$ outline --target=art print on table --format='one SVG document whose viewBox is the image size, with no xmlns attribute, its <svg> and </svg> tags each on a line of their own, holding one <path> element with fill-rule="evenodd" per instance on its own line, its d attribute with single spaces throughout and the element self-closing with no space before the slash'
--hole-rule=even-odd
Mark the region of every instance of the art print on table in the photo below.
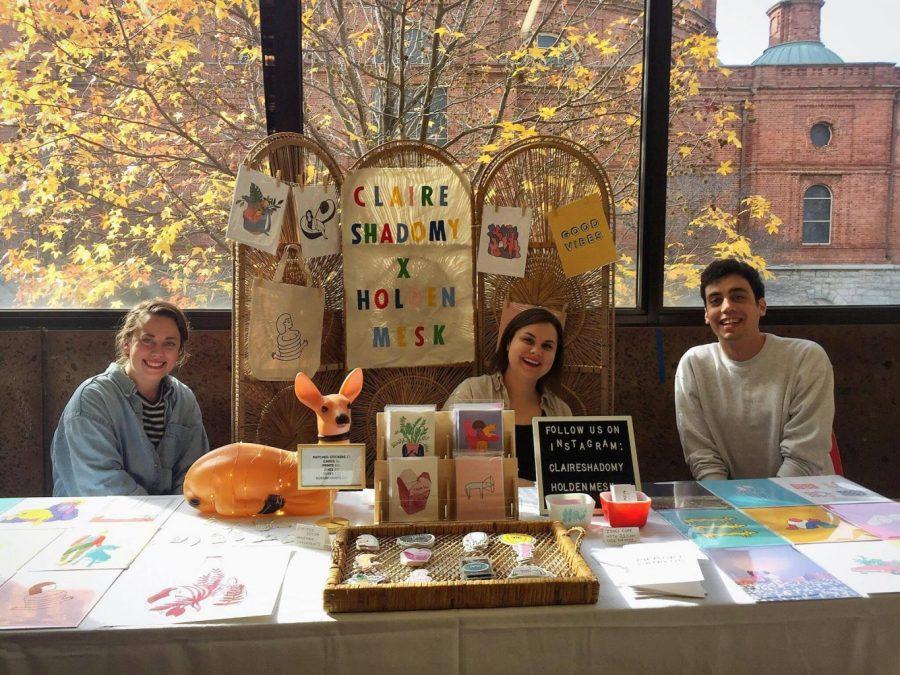
<svg viewBox="0 0 900 675">
<path fill-rule="evenodd" d="M 183 500 L 178 496 L 120 496 L 112 497 L 104 503 L 97 513 L 90 518 L 90 523 L 120 525 L 128 524 L 141 525 L 155 524 L 159 526 L 171 515 Z"/>
<path fill-rule="evenodd" d="M 845 520 L 861 528 L 880 539 L 887 539 L 900 538 L 900 504 L 892 502 L 827 505 L 828 509 Z"/>
<path fill-rule="evenodd" d="M 524 277 L 528 252 L 528 243 L 530 235 L 532 215 L 531 209 L 518 207 L 499 206 L 485 203 L 483 210 L 477 260 L 477 271 L 481 273 L 496 274 L 520 278 Z"/>
<path fill-rule="evenodd" d="M 840 476 L 832 475 L 828 476 L 779 477 L 771 478 L 773 482 L 806 499 L 815 504 L 855 503 L 860 502 L 887 502 L 891 500 Z"/>
<path fill-rule="evenodd" d="M 660 511 L 661 515 L 679 530 L 682 535 L 690 539 L 702 549 L 733 547 L 787 545 L 786 541 L 755 521 L 735 509 L 679 509 Z"/>
<path fill-rule="evenodd" d="M 768 547 L 736 548 L 711 550 L 707 552 L 711 560 L 749 595 L 759 602 L 859 597 L 858 593 L 789 545 Z"/>
<path fill-rule="evenodd" d="M 811 506 L 780 507 L 757 509 L 746 509 L 744 513 L 770 530 L 795 544 L 822 542 L 842 542 L 871 540 L 875 538 L 861 529 L 854 526 L 821 507 Z"/>
<path fill-rule="evenodd" d="M 8 526 L 16 528 L 43 527 L 55 529 L 67 528 L 86 522 L 90 516 L 94 514 L 98 504 L 102 502 L 102 499 L 78 498 L 51 498 L 38 497 L 23 499 L 20 503 L 10 509 L 0 517 L 0 529 Z"/>
<path fill-rule="evenodd" d="M 784 488 L 768 479 L 740 479 L 736 480 L 704 480 L 700 482 L 703 486 L 736 508 L 760 508 L 784 506 L 810 505 L 809 501 L 801 496 Z"/>
<path fill-rule="evenodd" d="M 292 201 L 300 235 L 300 242 L 304 257 L 308 259 L 316 258 L 340 253 L 339 207 L 340 201 L 336 189 L 332 186 L 318 185 L 292 186 Z"/>
<path fill-rule="evenodd" d="M 157 531 L 155 525 L 106 527 L 95 525 L 90 528 L 74 528 L 67 530 L 39 553 L 24 566 L 27 571 L 36 571 L 92 569 L 126 569 L 144 548 Z"/>
<path fill-rule="evenodd" d="M 725 501 L 714 495 L 696 481 L 669 481 L 667 482 L 643 483 L 642 490 L 652 501 L 652 506 L 654 510 L 690 508 L 731 508 Z"/>
<path fill-rule="evenodd" d="M 385 409 L 386 443 L 386 456 L 391 457 L 422 457 L 436 454 L 435 443 L 435 405 L 387 405 Z"/>
<path fill-rule="evenodd" d="M 503 469 L 504 457 L 487 457 L 467 456 L 454 459 L 455 480 L 456 520 L 500 520 L 506 517 L 506 508 Z"/>
<path fill-rule="evenodd" d="M 0 588 L 0 629 L 57 628 L 76 628 L 119 575 L 119 570 L 91 570 L 87 571 L 47 572 L 19 572 Z"/>
<path fill-rule="evenodd" d="M 238 172 L 226 233 L 227 238 L 274 255 L 278 248 L 284 216 L 284 202 L 288 195 L 290 186 L 266 174 L 241 165 Z"/>
<path fill-rule="evenodd" d="M 22 501 L 22 498 L 0 498 L 0 515 L 4 514 L 4 513 L 12 508 L 17 504 Z"/>
<path fill-rule="evenodd" d="M 389 513 L 391 522 L 410 522 L 439 520 L 438 475 L 438 458 L 434 456 L 417 458 L 392 458 L 388 459 L 389 477 Z"/>
<path fill-rule="evenodd" d="M 154 549 L 152 555 L 143 555 L 120 578 L 89 618 L 93 625 L 153 625 L 211 621 L 272 615 L 293 550 L 279 547 L 265 548 L 230 547 L 227 551 L 200 550 L 174 555 L 170 549 Z"/>
<path fill-rule="evenodd" d="M 796 547 L 799 551 L 858 592 L 868 594 L 891 593 L 900 592 L 900 541 L 872 541 L 868 542 L 841 543 L 814 545 L 803 545 Z"/>
<path fill-rule="evenodd" d="M 43 528 L 31 530 L 0 530 L 0 584 L 11 577 L 31 559 L 63 533 L 65 531 Z"/>
<path fill-rule="evenodd" d="M 503 443 L 504 428 L 503 423 L 503 410 L 498 408 L 485 406 L 481 408 L 455 407 L 453 411 L 454 427 L 454 450 L 497 453 L 502 453 L 504 448 Z"/>
</svg>

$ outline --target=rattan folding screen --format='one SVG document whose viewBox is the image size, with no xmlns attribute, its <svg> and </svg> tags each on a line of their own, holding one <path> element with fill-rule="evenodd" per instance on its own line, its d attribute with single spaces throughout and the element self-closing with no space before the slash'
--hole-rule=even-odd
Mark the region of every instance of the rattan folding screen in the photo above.
<svg viewBox="0 0 900 675">
<path fill-rule="evenodd" d="M 376 413 L 390 403 L 434 403 L 440 406 L 462 379 L 482 371 L 496 344 L 499 316 L 507 301 L 567 309 L 563 395 L 575 414 L 610 414 L 613 409 L 613 270 L 610 266 L 566 279 L 546 221 L 551 208 L 599 192 L 611 227 L 615 228 L 609 182 L 601 166 L 581 145 L 556 137 L 537 137 L 511 145 L 486 166 L 473 198 L 473 261 L 480 231 L 481 212 L 485 204 L 531 207 L 533 216 L 525 278 L 479 274 L 476 281 L 476 362 L 423 367 L 372 369 L 365 372 L 365 387 L 353 407 L 357 420 L 352 435 L 353 442 L 367 442 L 369 480 L 374 457 Z M 315 438 L 315 416 L 295 399 L 292 382 L 262 382 L 251 376 L 247 363 L 250 287 L 255 276 L 272 277 L 277 258 L 240 244 L 234 247 L 232 439 L 289 448 Z M 335 255 L 288 265 L 284 281 L 322 287 L 325 292 L 325 319 L 320 370 L 314 379 L 321 391 L 336 391 L 345 373 L 345 362 L 343 269 L 341 256 Z M 341 171 L 326 150 L 301 135 L 281 133 L 266 138 L 249 152 L 246 165 L 292 183 L 335 185 L 340 192 Z M 397 141 L 377 147 L 356 162 L 353 168 L 443 166 L 462 172 L 455 159 L 440 147 L 413 141 Z M 287 210 L 280 245 L 299 242 L 299 233 L 292 209 Z"/>
</svg>

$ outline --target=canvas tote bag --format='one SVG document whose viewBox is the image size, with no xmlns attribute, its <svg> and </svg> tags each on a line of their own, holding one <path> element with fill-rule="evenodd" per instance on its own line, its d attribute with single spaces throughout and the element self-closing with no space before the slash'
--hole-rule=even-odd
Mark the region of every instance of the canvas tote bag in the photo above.
<svg viewBox="0 0 900 675">
<path fill-rule="evenodd" d="M 321 288 L 303 286 L 282 282 L 286 266 L 292 252 L 299 258 L 302 254 L 299 245 L 291 244 L 286 246 L 279 260 L 272 280 L 257 277 L 253 280 L 251 290 L 248 358 L 251 375 L 259 380 L 270 381 L 293 380 L 300 370 L 312 378 L 319 368 L 324 315 L 324 294 Z"/>
</svg>

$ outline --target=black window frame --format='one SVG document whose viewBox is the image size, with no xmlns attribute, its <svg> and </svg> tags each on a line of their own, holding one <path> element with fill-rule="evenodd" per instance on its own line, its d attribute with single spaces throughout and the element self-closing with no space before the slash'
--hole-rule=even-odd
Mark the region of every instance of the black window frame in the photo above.
<svg viewBox="0 0 900 675">
<path fill-rule="evenodd" d="M 644 75 L 641 124 L 641 154 L 637 272 L 637 307 L 616 308 L 617 326 L 703 326 L 703 308 L 665 307 L 663 301 L 666 199 L 666 175 L 669 123 L 669 94 L 673 17 L 673 0 L 646 0 L 644 48 Z M 260 23 L 268 132 L 289 131 L 302 133 L 302 85 L 301 28 L 298 3 L 260 0 Z M 114 330 L 121 320 L 126 310 L 0 309 L 0 330 Z M 852 306 L 814 306 L 768 307 L 765 325 L 838 324 L 900 324 L 900 305 L 856 305 Z M 186 312 L 194 330 L 227 330 L 231 328 L 231 310 L 195 309 Z"/>
</svg>

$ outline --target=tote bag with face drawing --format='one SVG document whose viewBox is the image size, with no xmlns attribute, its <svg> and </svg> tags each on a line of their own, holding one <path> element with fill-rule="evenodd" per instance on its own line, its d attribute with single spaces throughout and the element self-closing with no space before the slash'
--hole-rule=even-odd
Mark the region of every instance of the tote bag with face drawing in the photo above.
<svg viewBox="0 0 900 675">
<path fill-rule="evenodd" d="M 319 368 L 324 315 L 324 294 L 321 288 L 302 286 L 283 282 L 284 271 L 291 252 L 301 256 L 300 246 L 293 244 L 286 246 L 278 263 L 273 279 L 255 278 L 252 283 L 251 291 L 248 360 L 251 375 L 259 380 L 270 381 L 292 381 L 300 370 L 312 378 Z"/>
</svg>

